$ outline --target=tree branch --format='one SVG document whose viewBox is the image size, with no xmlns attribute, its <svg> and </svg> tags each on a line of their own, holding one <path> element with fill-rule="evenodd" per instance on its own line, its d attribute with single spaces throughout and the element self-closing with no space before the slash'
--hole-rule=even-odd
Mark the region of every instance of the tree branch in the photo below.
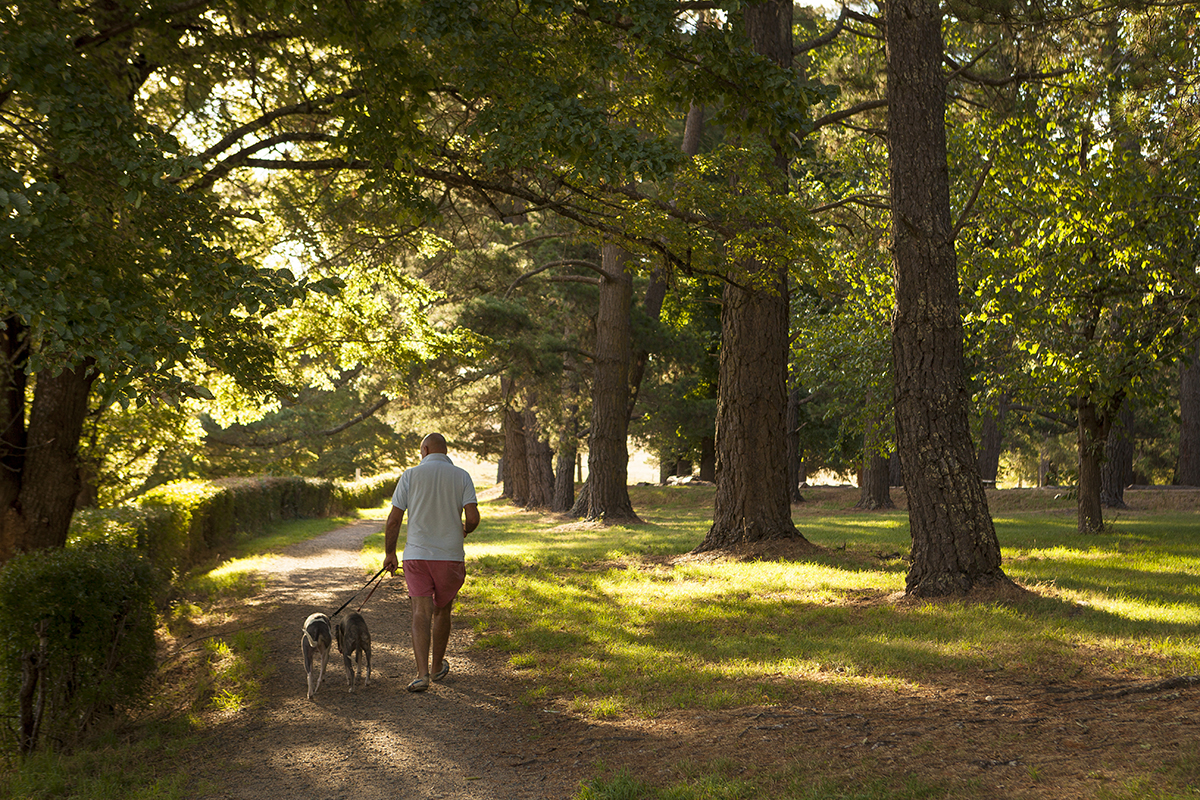
<svg viewBox="0 0 1200 800">
<path fill-rule="evenodd" d="M 291 435 L 263 441 L 257 441 L 241 442 L 225 438 L 217 434 L 210 434 L 205 436 L 205 442 L 239 448 L 268 448 L 290 443 L 303 437 L 296 435 Z M 374 415 L 378 411 L 391 402 L 391 398 L 383 397 L 369 408 L 350 420 L 333 428 L 305 435 L 305 438 L 332 436 L 366 420 Z"/>
<path fill-rule="evenodd" d="M 503 297 L 507 299 L 518 285 L 530 278 L 546 270 L 560 266 L 573 266 L 584 267 L 596 272 L 602 277 L 613 278 L 601 266 L 591 261 L 572 259 L 565 259 L 551 262 L 536 268 L 518 277 L 510 286 Z M 573 279 L 584 278 L 585 282 L 599 283 L 599 278 L 586 278 L 586 276 L 563 276 L 556 280 L 569 281 Z"/>
</svg>

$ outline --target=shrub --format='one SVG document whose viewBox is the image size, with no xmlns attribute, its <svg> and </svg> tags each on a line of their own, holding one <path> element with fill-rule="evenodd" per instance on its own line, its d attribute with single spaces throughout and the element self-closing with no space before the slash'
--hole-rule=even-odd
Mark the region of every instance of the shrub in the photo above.
<svg viewBox="0 0 1200 800">
<path fill-rule="evenodd" d="M 399 474 L 386 474 L 350 481 L 338 482 L 335 488 L 335 496 L 339 505 L 347 509 L 356 508 L 376 508 L 392 497 L 399 477 Z"/>
<path fill-rule="evenodd" d="M 0 703 L 8 728 L 6 746 L 15 752 L 30 753 L 42 742 L 59 749 L 73 744 L 98 716 L 134 704 L 142 695 L 155 668 L 154 574 L 150 563 L 127 546 L 87 545 L 77 548 L 39 550 L 16 557 L 0 568 L 0 629 L 5 643 L 0 658 Z"/>
</svg>

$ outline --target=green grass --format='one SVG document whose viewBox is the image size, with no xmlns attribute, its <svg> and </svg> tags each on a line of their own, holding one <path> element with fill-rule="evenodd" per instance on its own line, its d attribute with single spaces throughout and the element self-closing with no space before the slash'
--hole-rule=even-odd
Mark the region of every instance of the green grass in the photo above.
<svg viewBox="0 0 1200 800">
<path fill-rule="evenodd" d="M 803 561 L 699 562 L 668 563 L 669 557 L 686 553 L 702 539 L 711 518 L 711 492 L 640 487 L 632 492 L 646 525 L 604 528 L 560 522 L 495 503 L 483 505 L 484 523 L 468 542 L 470 576 L 459 611 L 476 629 L 479 645 L 510 653 L 510 663 L 531 678 L 531 700 L 563 697 L 572 709 L 605 717 L 619 712 L 650 716 L 672 708 L 723 708 L 755 703 L 795 701 L 807 692 L 870 686 L 899 689 L 951 671 L 1002 669 L 1054 680 L 1086 670 L 1151 676 L 1200 673 L 1200 645 L 1192 634 L 1200 618 L 1200 518 L 1181 514 L 1126 521 L 1099 536 L 1079 537 L 1073 521 L 1034 511 L 996 519 L 1008 575 L 1035 591 L 1021 602 L 894 604 L 883 600 L 903 588 L 909 544 L 906 513 L 851 514 L 837 507 L 804 509 L 797 514 L 798 527 L 823 551 Z"/>
<path fill-rule="evenodd" d="M 1011 680 L 1039 683 L 1087 677 L 1145 679 L 1200 672 L 1200 517 L 1191 513 L 1126 514 L 1115 518 L 1101 535 L 1079 536 L 1070 502 L 1043 496 L 1029 497 L 1021 509 L 994 513 L 1006 573 L 1031 591 L 1023 599 L 988 602 L 891 603 L 888 597 L 903 592 L 910 543 L 906 511 L 853 513 L 853 495 L 818 495 L 795 512 L 796 524 L 820 552 L 794 561 L 674 560 L 700 543 L 711 521 L 712 490 L 637 487 L 630 491 L 644 525 L 604 527 L 569 523 L 495 503 L 483 504 L 483 524 L 468 542 L 469 576 L 459 607 L 460 619 L 475 627 L 478 646 L 507 653 L 510 665 L 528 678 L 528 703 L 554 704 L 600 720 L 625 715 L 653 716 L 671 710 L 801 702 L 812 694 L 866 689 L 902 691 L 955 676 L 1005 672 Z M 823 776 L 755 776 L 753 786 L 740 776 L 710 771 L 655 789 L 626 774 L 598 779 L 579 798 L 668 797 L 904 798 L 948 797 L 946 788 L 915 782 L 842 785 Z M 1168 788 L 1146 796 L 1135 779 L 1128 787 L 1111 787 L 1111 797 L 1175 797 Z"/>
<path fill-rule="evenodd" d="M 889 603 L 903 588 L 910 540 L 905 512 L 853 513 L 850 494 L 815 493 L 795 514 L 797 526 L 820 551 L 793 561 L 675 560 L 701 541 L 711 522 L 712 490 L 635 487 L 630 492 L 645 525 L 605 527 L 573 523 L 491 502 L 483 504 L 483 526 L 468 539 L 469 577 L 459 605 L 459 622 L 475 628 L 477 646 L 501 651 L 528 681 L 527 702 L 558 705 L 597 719 L 655 715 L 672 710 L 797 702 L 813 694 L 883 688 L 899 692 L 953 675 L 1005 671 L 1015 680 L 1049 681 L 1086 675 L 1131 678 L 1200 673 L 1200 644 L 1194 634 L 1200 615 L 1200 514 L 1122 514 L 1101 535 L 1078 536 L 1069 504 L 1036 496 L 1022 510 L 994 512 L 1006 573 L 1032 590 L 1025 599 L 1007 602 Z M 121 758 L 109 757 L 115 738 L 70 756 L 42 755 L 9 772 L 0 797 L 185 797 L 184 760 L 177 744 L 197 732 L 195 711 L 252 706 L 265 671 L 260 642 L 250 633 L 207 643 L 204 672 L 171 737 L 152 725 L 120 741 Z M 649 785 L 626 773 L 602 774 L 582 789 L 579 798 L 735 798 L 768 796 L 800 800 L 891 800 L 950 797 L 946 787 L 904 776 L 865 783 L 838 778 L 819 764 L 783 759 L 780 772 L 744 775 L 734 762 L 676 766 L 670 786 Z M 257 591 L 259 557 L 352 520 L 283 525 L 237 553 L 236 558 L 192 580 L 190 598 L 175 607 L 186 618 Z M 1163 772 L 1106 787 L 1107 799 L 1194 797 L 1200 761 L 1167 765 Z M 376 570 L 382 557 L 381 533 L 363 546 L 364 569 Z"/>
<path fill-rule="evenodd" d="M 0 778 L 0 797 L 16 800 L 39 800 L 51 798 L 70 798 L 82 800 L 183 800 L 194 796 L 186 766 L 190 752 L 200 738 L 184 716 L 172 720 L 144 725 L 133 731 L 108 730 L 92 739 L 87 746 L 65 755 L 43 750 L 10 767 Z"/>
</svg>

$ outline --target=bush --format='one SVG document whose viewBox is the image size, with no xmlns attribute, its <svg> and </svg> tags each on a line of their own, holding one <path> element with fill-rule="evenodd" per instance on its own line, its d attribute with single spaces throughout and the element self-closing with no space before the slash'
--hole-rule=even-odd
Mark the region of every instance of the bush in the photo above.
<svg viewBox="0 0 1200 800">
<path fill-rule="evenodd" d="M 386 475 L 344 483 L 295 477 L 231 478 L 210 482 L 179 482 L 156 487 L 131 505 L 112 509 L 82 509 L 74 515 L 67 545 L 72 548 L 90 544 L 117 545 L 140 550 L 168 577 L 180 575 L 216 554 L 224 552 L 245 537 L 263 533 L 270 525 L 287 519 L 324 517 L 354 508 L 377 507 L 392 495 L 398 476 Z"/>
<path fill-rule="evenodd" d="M 69 747 L 99 716 L 128 706 L 140 699 L 155 669 L 154 571 L 148 561 L 126 546 L 89 545 L 75 548 L 41 550 L 18 556 L 0 567 L 0 629 L 5 643 L 0 658 L 0 705 L 7 724 L 7 750 L 29 754 L 42 742 L 57 748 Z"/>
<path fill-rule="evenodd" d="M 387 474 L 371 477 L 363 478 L 353 481 L 338 482 L 335 488 L 335 496 L 339 505 L 345 508 L 376 508 L 392 497 L 399 478 L 399 474 Z"/>
</svg>

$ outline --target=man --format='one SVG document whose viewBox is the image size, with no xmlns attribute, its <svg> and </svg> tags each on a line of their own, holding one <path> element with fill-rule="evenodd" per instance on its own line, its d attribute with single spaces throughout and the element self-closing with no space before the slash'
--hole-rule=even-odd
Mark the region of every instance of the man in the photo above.
<svg viewBox="0 0 1200 800">
<path fill-rule="evenodd" d="M 447 444 L 442 434 L 432 433 L 424 438 L 420 448 L 421 462 L 401 475 L 392 499 L 392 508 L 385 526 L 385 554 L 383 568 L 393 575 L 398 567 L 396 551 L 401 524 L 407 510 L 409 516 L 405 547 L 403 551 L 403 569 L 412 607 L 412 641 L 418 676 L 406 688 L 411 692 L 421 692 L 447 675 L 450 667 L 444 657 L 451 629 L 451 612 L 454 600 L 465 579 L 465 537 L 477 528 L 480 520 L 475 490 L 469 473 L 453 464 L 447 455 Z M 430 675 L 431 644 L 435 674 Z"/>
</svg>

